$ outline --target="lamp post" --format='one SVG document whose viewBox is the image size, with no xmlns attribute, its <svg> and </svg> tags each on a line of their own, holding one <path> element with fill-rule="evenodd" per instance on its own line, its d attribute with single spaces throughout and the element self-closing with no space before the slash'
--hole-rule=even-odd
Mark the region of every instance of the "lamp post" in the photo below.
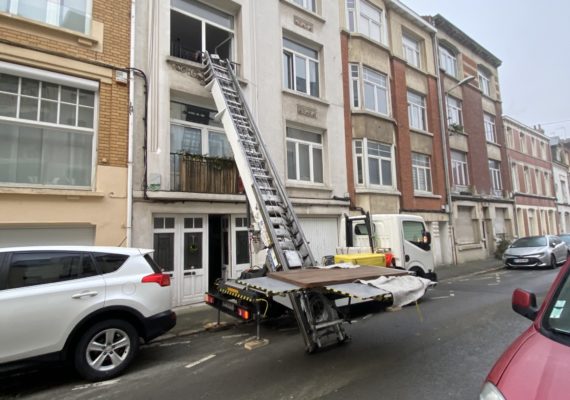
<svg viewBox="0 0 570 400">
<path fill-rule="evenodd" d="M 451 87 L 442 93 L 442 87 L 441 72 L 438 76 L 438 89 L 439 99 L 441 132 L 443 144 L 443 149 L 444 169 L 446 190 L 449 221 L 449 232 L 451 236 L 452 254 L 452 263 L 457 264 L 457 257 L 455 247 L 455 243 L 453 223 L 453 209 L 451 199 L 451 184 L 449 176 L 448 153 L 448 127 L 444 115 L 447 116 L 447 95 L 454 89 L 469 83 L 476 78 L 472 75 L 467 76 Z M 437 65 L 439 65 L 437 50 L 435 52 Z"/>
</svg>

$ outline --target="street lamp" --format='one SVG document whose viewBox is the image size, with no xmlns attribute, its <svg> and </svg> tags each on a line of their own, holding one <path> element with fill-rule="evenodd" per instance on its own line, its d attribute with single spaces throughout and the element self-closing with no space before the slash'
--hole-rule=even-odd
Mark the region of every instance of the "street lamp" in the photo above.
<svg viewBox="0 0 570 400">
<path fill-rule="evenodd" d="M 464 85 L 470 82 L 475 79 L 475 76 L 471 75 L 469 75 L 447 90 L 445 91 L 445 95 L 449 94 L 452 90 L 456 88 Z"/>
</svg>

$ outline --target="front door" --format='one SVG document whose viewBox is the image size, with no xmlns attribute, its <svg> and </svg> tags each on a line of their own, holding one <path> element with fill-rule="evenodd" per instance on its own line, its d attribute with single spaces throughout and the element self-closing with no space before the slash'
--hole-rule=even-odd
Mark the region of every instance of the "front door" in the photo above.
<svg viewBox="0 0 570 400">
<path fill-rule="evenodd" d="M 201 302 L 208 283 L 208 254 L 206 250 L 208 245 L 207 230 L 208 218 L 204 215 L 155 215 L 154 220 L 154 247 L 155 251 L 154 258 L 163 269 L 171 275 L 173 288 L 173 305 L 177 306 Z"/>
</svg>

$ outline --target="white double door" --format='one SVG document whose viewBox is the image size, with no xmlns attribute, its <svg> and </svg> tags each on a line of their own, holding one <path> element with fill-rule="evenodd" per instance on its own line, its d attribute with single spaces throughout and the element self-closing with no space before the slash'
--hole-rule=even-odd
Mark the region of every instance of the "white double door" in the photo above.
<svg viewBox="0 0 570 400">
<path fill-rule="evenodd" d="M 208 290 L 208 215 L 190 214 L 192 215 L 158 215 L 154 217 L 154 237 L 155 259 L 172 277 L 173 305 L 178 306 L 202 302 L 204 293 Z"/>
</svg>

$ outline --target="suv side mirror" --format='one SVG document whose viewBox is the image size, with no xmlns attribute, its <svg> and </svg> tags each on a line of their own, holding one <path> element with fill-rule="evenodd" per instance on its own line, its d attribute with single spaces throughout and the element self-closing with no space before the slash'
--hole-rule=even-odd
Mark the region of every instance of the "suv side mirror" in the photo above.
<svg viewBox="0 0 570 400">
<path fill-rule="evenodd" d="M 536 318 L 538 311 L 536 296 L 535 294 L 521 289 L 517 289 L 513 292 L 512 301 L 512 307 L 514 311 L 523 316 L 533 321 Z"/>
</svg>

